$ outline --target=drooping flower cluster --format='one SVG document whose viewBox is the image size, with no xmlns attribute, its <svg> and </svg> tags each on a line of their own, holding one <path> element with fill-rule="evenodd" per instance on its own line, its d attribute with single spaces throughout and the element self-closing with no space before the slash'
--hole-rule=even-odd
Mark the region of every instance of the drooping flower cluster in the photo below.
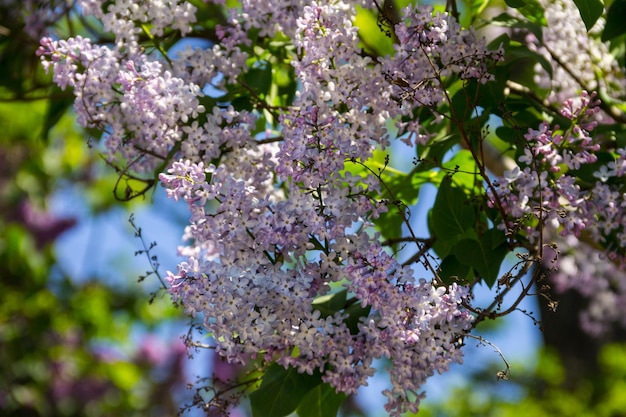
<svg viewBox="0 0 626 417">
<path fill-rule="evenodd" d="M 180 251 L 189 259 L 167 276 L 172 294 L 190 315 L 201 317 L 218 353 L 232 363 L 245 363 L 260 357 L 310 374 L 318 370 L 335 389 L 352 394 L 373 374 L 372 360 L 384 357 L 390 359 L 392 389 L 386 392 L 389 413 L 396 416 L 407 410 L 416 411 L 423 382 L 436 371 L 444 372 L 451 363 L 461 361 L 461 350 L 454 342 L 471 328 L 472 317 L 461 305 L 469 299 L 467 288 L 437 286 L 433 280 L 415 280 L 412 268 L 398 264 L 382 245 L 370 221 L 389 209 L 378 177 L 354 173 L 349 169 L 366 164 L 375 148 L 387 146 L 391 138 L 389 120 L 396 120 L 400 135 L 411 132 L 421 144 L 430 138 L 422 132 L 418 120 L 404 121 L 422 106 L 437 114 L 437 108 L 448 99 L 443 82 L 449 77 L 489 81 L 488 64 L 501 58 L 501 51 L 490 52 L 472 32 L 462 30 L 453 18 L 424 7 L 408 7 L 395 30 L 399 40 L 395 55 L 375 61 L 360 54 L 358 32 L 353 25 L 357 5 L 339 1 L 293 2 L 286 5 L 263 1 L 245 1 L 229 15 L 229 24 L 216 29 L 221 42 L 207 49 L 187 49 L 163 60 L 140 52 L 137 33 L 146 29 L 137 23 L 151 21 L 151 35 L 159 35 L 170 24 L 184 35 L 193 21 L 193 9 L 177 2 L 160 3 L 165 9 L 118 0 L 102 11 L 103 1 L 81 1 L 84 11 L 97 15 L 117 37 L 114 48 L 97 47 L 81 37 L 59 42 L 43 38 L 40 54 L 60 86 L 74 88 L 79 122 L 85 126 L 105 128 L 110 160 L 128 160 L 133 171 L 149 171 L 167 162 L 167 170 L 158 176 L 170 197 L 187 201 L 191 216 L 184 236 L 190 243 Z M 241 82 L 250 58 L 249 32 L 259 30 L 265 36 L 280 34 L 292 38 L 291 64 L 299 86 L 293 102 L 278 109 L 260 106 L 253 111 L 237 110 L 227 102 L 206 110 L 201 102 L 207 85 L 224 90 Z M 273 114 L 275 125 L 263 139 L 251 133 L 264 110 Z M 322 300 L 334 299 L 330 310 Z"/>
<path fill-rule="evenodd" d="M 86 15 L 92 15 L 100 20 L 103 24 L 103 30 L 115 34 L 115 48 L 124 50 L 129 54 L 141 54 L 138 37 L 142 33 L 148 31 L 151 36 L 161 36 L 167 31 L 172 29 L 179 32 L 184 36 L 192 30 L 191 25 L 196 22 L 196 8 L 190 2 L 176 0 L 138 2 L 130 0 L 117 0 L 113 2 L 104 2 L 100 0 L 80 0 L 79 4 L 82 13 Z"/>
<path fill-rule="evenodd" d="M 115 34 L 116 46 L 112 48 L 92 44 L 90 40 L 80 36 L 58 41 L 48 37 L 42 39 L 38 53 L 46 70 L 52 69 L 54 82 L 62 88 L 72 87 L 75 97 L 74 108 L 81 126 L 104 129 L 108 156 L 111 162 L 119 160 L 128 162 L 136 172 L 153 170 L 167 159 L 170 151 L 178 146 L 185 134 L 181 126 L 205 111 L 198 98 L 202 95 L 199 87 L 176 76 L 164 67 L 164 63 L 154 57 L 144 54 L 138 44 L 138 34 L 144 29 L 135 26 L 135 22 L 151 21 L 151 35 L 162 34 L 165 27 L 176 27 L 183 34 L 190 30 L 189 25 L 195 18 L 193 6 L 176 2 L 159 3 L 159 7 L 153 7 L 148 3 L 140 5 L 132 2 L 117 2 L 109 5 L 106 14 L 102 10 L 103 4 L 99 1 L 85 1 L 79 3 L 85 14 L 93 13 L 105 22 L 105 28 Z"/>
<path fill-rule="evenodd" d="M 410 145 L 416 143 L 424 145 L 435 135 L 422 126 L 412 115 L 416 108 L 430 108 L 437 117 L 444 116 L 436 110 L 439 106 L 449 101 L 448 91 L 443 81 L 445 77 L 455 74 L 462 79 L 477 79 L 481 84 L 491 80 L 490 66 L 504 57 L 502 48 L 494 51 L 487 49 L 485 39 L 477 37 L 472 29 L 462 29 L 459 23 L 447 13 L 434 15 L 430 8 L 416 5 L 408 7 L 405 14 L 406 24 L 396 25 L 396 34 L 400 42 L 394 46 L 395 52 L 394 56 L 382 58 L 381 72 L 392 87 L 389 97 L 384 97 L 400 103 L 397 107 L 393 107 L 389 112 L 392 117 L 400 117 L 396 123 L 399 136 L 405 135 L 403 141 Z"/>
</svg>

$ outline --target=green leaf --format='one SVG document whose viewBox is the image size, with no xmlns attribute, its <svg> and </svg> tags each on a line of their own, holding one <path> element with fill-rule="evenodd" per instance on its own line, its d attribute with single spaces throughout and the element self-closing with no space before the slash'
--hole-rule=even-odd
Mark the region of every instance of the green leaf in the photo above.
<svg viewBox="0 0 626 417">
<path fill-rule="evenodd" d="M 249 397 L 253 417 L 281 417 L 286 416 L 295 411 L 298 406 L 304 398 L 312 389 L 321 384 L 321 378 L 318 374 L 311 375 L 298 373 L 294 368 L 286 368 L 274 363 L 268 367 L 259 389 L 251 393 Z"/>
<path fill-rule="evenodd" d="M 440 277 L 446 285 L 452 284 L 454 282 L 467 282 L 470 278 L 470 266 L 463 264 L 453 255 L 447 255 L 439 265 L 440 270 L 439 275 Z"/>
<path fill-rule="evenodd" d="M 399 215 L 398 210 L 404 210 L 406 207 L 414 205 L 417 201 L 419 195 L 419 191 L 422 185 L 428 182 L 438 182 L 443 173 L 430 170 L 427 171 L 416 169 L 409 174 L 383 175 L 383 179 L 391 193 L 394 200 L 402 202 L 402 204 L 399 208 L 397 205 L 389 204 L 389 211 L 385 213 L 381 213 L 379 218 L 374 220 L 378 230 L 385 239 L 393 239 L 401 236 L 402 226 L 404 223 L 403 217 Z"/>
<path fill-rule="evenodd" d="M 312 304 L 312 309 L 320 311 L 322 317 L 326 317 L 331 316 L 338 311 L 344 308 L 346 303 L 347 293 L 345 289 L 334 293 L 321 296 L 315 299 Z"/>
<path fill-rule="evenodd" d="M 371 310 L 371 306 L 362 307 L 360 303 L 357 302 L 347 307 L 344 312 L 349 315 L 345 320 L 346 325 L 350 331 L 353 335 L 358 333 L 358 326 L 361 317 L 367 317 Z"/>
<path fill-rule="evenodd" d="M 378 18 L 376 14 L 373 10 L 367 9 L 357 6 L 357 13 L 355 19 L 355 24 L 359 29 L 359 35 L 364 48 L 375 55 L 378 56 L 392 55 L 394 51 L 393 46 L 393 39 L 385 34 L 378 26 Z"/>
<path fill-rule="evenodd" d="M 453 186 L 451 177 L 447 175 L 441 183 L 432 211 L 432 222 L 433 232 L 438 240 L 449 241 L 453 241 L 464 235 L 466 231 L 474 226 L 476 220 L 476 216 L 473 207 L 467 204 L 468 199 L 464 192 L 459 188 Z"/>
<path fill-rule="evenodd" d="M 459 140 L 459 136 L 456 133 L 435 138 L 429 142 L 427 146 L 421 146 L 419 157 L 422 160 L 416 169 L 421 170 L 430 170 L 435 166 L 439 166 L 447 152 L 454 146 L 458 144 Z"/>
<path fill-rule="evenodd" d="M 371 309 L 371 306 L 362 307 L 358 302 L 351 304 L 346 308 L 347 294 L 347 290 L 344 289 L 335 293 L 322 296 L 315 299 L 313 303 L 312 309 L 320 311 L 322 317 L 328 317 L 345 308 L 344 313 L 349 316 L 344 320 L 352 335 L 358 333 L 358 325 L 361 317 L 367 317 Z"/>
<path fill-rule="evenodd" d="M 232 100 L 231 104 L 235 110 L 240 111 L 244 110 L 247 111 L 252 111 L 253 109 L 252 101 L 250 96 L 244 95 L 246 96 L 241 96 L 237 97 Z"/>
<path fill-rule="evenodd" d="M 58 94 L 60 98 L 58 99 L 48 101 L 48 106 L 45 117 L 41 134 L 43 139 L 47 142 L 50 131 L 60 120 L 68 108 L 70 108 L 74 101 L 74 97 L 62 94 L 62 90 L 58 87 L 54 87 L 51 94 Z"/>
<path fill-rule="evenodd" d="M 604 10 L 603 4 L 601 0 L 573 0 L 577 7 L 581 16 L 581 17 L 584 22 L 588 32 L 595 24 L 602 14 Z M 625 16 L 622 14 L 622 23 Z"/>
<path fill-rule="evenodd" d="M 516 9 L 525 17 L 530 21 L 534 23 L 540 24 L 542 26 L 547 26 L 547 22 L 545 18 L 543 7 L 541 5 L 538 0 L 506 0 L 507 5 Z"/>
<path fill-rule="evenodd" d="M 466 149 L 461 149 L 448 161 L 443 164 L 443 167 L 450 171 L 455 172 L 452 178 L 454 184 L 469 190 L 473 189 L 477 181 L 476 174 L 478 171 L 476 163 L 470 151 Z"/>
<path fill-rule="evenodd" d="M 518 18 L 511 15 L 507 13 L 502 13 L 492 19 L 492 23 L 496 26 L 506 27 L 510 28 L 521 29 L 528 31 L 534 34 L 536 38 L 542 40 L 542 29 L 541 25 Z"/>
<path fill-rule="evenodd" d="M 622 35 L 626 34 L 626 26 L 624 23 L 624 18 L 626 15 L 626 0 L 614 0 L 607 12 L 606 24 L 602 34 L 601 39 L 604 42 L 612 40 Z"/>
<path fill-rule="evenodd" d="M 525 4 L 525 0 L 505 0 L 506 5 L 513 8 L 520 8 L 524 6 Z"/>
<path fill-rule="evenodd" d="M 508 252 L 508 248 L 505 243 L 505 236 L 502 231 L 495 229 L 489 229 L 478 241 L 473 239 L 464 239 L 458 242 L 453 249 L 454 255 L 460 262 L 475 269 L 489 287 L 492 287 L 498 278 L 501 264 L 504 258 Z"/>
<path fill-rule="evenodd" d="M 533 63 L 538 62 L 551 78 L 553 74 L 553 69 L 551 64 L 546 58 L 534 51 L 531 51 L 526 45 L 516 44 L 512 43 L 506 50 L 506 59 L 509 64 L 519 66 L 519 60 L 527 60 Z M 533 89 L 535 85 L 525 85 Z"/>
<path fill-rule="evenodd" d="M 505 126 L 499 126 L 496 130 L 496 134 L 499 139 L 510 144 L 516 144 L 519 142 L 522 135 L 519 129 L 515 129 L 511 127 Z"/>
<path fill-rule="evenodd" d="M 272 82 L 272 67 L 269 62 L 260 60 L 256 62 L 254 67 L 249 70 L 244 76 L 244 80 L 249 87 L 251 87 L 260 94 L 264 95 L 269 92 Z"/>
<path fill-rule="evenodd" d="M 311 390 L 304 398 L 296 410 L 299 417 L 329 417 L 336 416 L 339 408 L 346 398 L 346 394 L 342 393 L 336 393 L 335 389 L 327 383 L 323 383 Z"/>
</svg>

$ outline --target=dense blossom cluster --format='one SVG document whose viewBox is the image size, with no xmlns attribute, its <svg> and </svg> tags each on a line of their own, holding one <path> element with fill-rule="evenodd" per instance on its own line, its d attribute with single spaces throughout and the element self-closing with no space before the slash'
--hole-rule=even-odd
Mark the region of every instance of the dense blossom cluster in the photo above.
<svg viewBox="0 0 626 417">
<path fill-rule="evenodd" d="M 452 342 L 470 328 L 471 316 L 459 307 L 467 290 L 437 288 L 425 280 L 414 284 L 411 269 L 397 265 L 368 230 L 368 219 L 388 208 L 374 197 L 380 193 L 378 181 L 344 173 L 346 161 L 368 159 L 376 143 L 387 144 L 386 120 L 404 110 L 391 97 L 395 89 L 378 66 L 358 54 L 356 29 L 352 26 L 353 12 L 342 3 L 306 6 L 297 20 L 294 44 L 301 53 L 293 64 L 301 84 L 293 108 L 280 114 L 283 140 L 275 153 L 258 147 L 241 151 L 233 166 L 214 167 L 180 161 L 162 179 L 175 195 L 186 195 L 194 213 L 188 233 L 195 243 L 187 252 L 202 250 L 170 278 L 174 293 L 191 313 L 202 312 L 207 326 L 220 342 L 216 349 L 229 360 L 244 362 L 259 354 L 305 373 L 322 370 L 324 380 L 343 392 L 355 392 L 374 371 L 371 365 L 374 358 L 387 357 L 394 363 L 390 373 L 394 388 L 386 393 L 391 414 L 417 408 L 419 388 L 433 371 L 444 371 L 450 362 L 459 361 L 461 352 Z M 315 307 L 315 298 L 328 292 L 338 282 L 355 298 L 347 301 L 373 309 L 369 318 L 351 329 L 346 325 L 347 313 L 343 311 L 323 317 Z M 269 193 L 273 171 L 279 176 L 281 192 Z M 481 68 L 466 76 L 485 75 L 483 55 L 472 61 Z M 424 75 L 400 71 L 397 63 L 392 75 L 416 79 Z M 424 18 L 432 18 L 432 9 L 406 11 Z M 206 201 L 214 199 L 222 203 L 207 214 Z M 429 45 L 431 51 L 444 53 L 449 45 Z M 447 24 L 432 25 L 445 37 Z M 444 75 L 430 72 L 433 81 Z M 397 57 L 397 62 L 405 62 L 406 55 Z M 471 58 L 456 55 L 459 62 Z M 210 182 L 203 179 L 208 173 Z"/>
<path fill-rule="evenodd" d="M 414 135 L 414 142 L 428 141 L 416 120 L 409 124 L 400 120 L 421 106 L 435 111 L 447 98 L 442 82 L 450 75 L 489 81 L 488 66 L 503 54 L 486 50 L 485 43 L 446 14 L 434 14 L 431 7 L 408 7 L 396 31 L 399 40 L 395 55 L 376 62 L 360 54 L 357 30 L 353 25 L 356 5 L 342 2 L 293 2 L 288 5 L 261 1 L 246 1 L 229 15 L 228 25 L 217 28 L 221 41 L 209 49 L 189 48 L 165 60 L 141 53 L 137 36 L 146 29 L 141 23 L 149 22 L 151 35 L 159 35 L 170 26 L 184 35 L 194 21 L 193 8 L 180 2 L 136 3 L 119 0 L 102 9 L 102 1 L 80 1 L 84 12 L 96 15 L 117 38 L 113 48 L 99 47 L 80 37 L 58 41 L 44 37 L 39 53 L 60 87 L 73 87 L 80 124 L 104 129 L 110 159 L 131 161 L 133 171 L 149 171 L 165 161 L 174 160 L 159 177 L 171 197 L 187 201 L 192 217 L 184 235 L 191 243 L 180 251 L 189 258 L 167 277 L 172 293 L 190 315 L 202 317 L 215 342 L 216 351 L 230 362 L 245 363 L 259 356 L 310 374 L 321 370 L 324 380 L 340 391 L 354 393 L 373 373 L 372 360 L 384 357 L 391 360 L 392 389 L 386 391 L 388 411 L 394 415 L 418 408 L 421 384 L 435 371 L 444 372 L 451 362 L 461 362 L 461 351 L 454 342 L 471 328 L 472 316 L 461 306 L 469 297 L 468 288 L 435 286 L 431 280 L 415 280 L 411 267 L 399 265 L 383 248 L 370 222 L 388 208 L 377 176 L 352 175 L 347 168 L 370 158 L 375 147 L 389 145 L 388 120 L 398 120 L 399 135 Z M 230 105 L 206 110 L 201 103 L 203 87 L 235 84 L 246 70 L 248 30 L 258 30 L 269 37 L 279 32 L 293 39 L 292 65 L 300 85 L 293 103 L 279 112 L 280 140 L 260 141 L 250 133 L 260 113 L 234 110 Z M 346 296 L 345 306 L 334 313 L 322 312 L 318 296 L 337 297 Z"/>
<path fill-rule="evenodd" d="M 541 223 L 557 228 L 563 226 L 565 234 L 579 235 L 587 226 L 592 227 L 593 209 L 589 202 L 590 195 L 583 194 L 576 182 L 575 176 L 568 175 L 569 171 L 579 169 L 582 165 L 596 162 L 597 158 L 594 153 L 601 146 L 589 135 L 596 123 L 592 122 L 586 123 L 585 119 L 597 112 L 597 103 L 593 97 L 584 92 L 575 105 L 572 99 L 565 102 L 562 114 L 572 121 L 572 126 L 565 131 L 561 131 L 558 125 L 551 129 L 549 122 L 543 122 L 538 130 L 530 129 L 524 136 L 526 143 L 518 159 L 519 167 L 505 173 L 505 178 L 496 181 L 498 195 L 506 210 L 513 219 L 522 219 L 531 214 L 534 219 L 540 219 Z M 537 228 L 535 221 L 528 221 L 525 226 L 529 242 L 537 242 L 541 236 L 542 230 Z"/>
<path fill-rule="evenodd" d="M 110 5 L 107 13 L 103 13 L 101 2 L 81 2 L 84 14 L 93 13 L 105 22 L 105 26 L 116 35 L 116 46 L 112 48 L 92 44 L 90 40 L 79 36 L 65 40 L 56 41 L 48 37 L 43 38 L 38 53 L 46 70 L 52 69 L 54 82 L 62 88 L 72 87 L 75 97 L 74 107 L 79 123 L 84 126 L 106 129 L 106 143 L 110 160 L 132 161 L 132 169 L 139 172 L 153 170 L 165 161 L 171 150 L 178 147 L 186 132 L 182 130 L 183 124 L 206 110 L 199 102 L 200 89 L 196 84 L 186 82 L 165 68 L 165 64 L 142 52 L 137 39 L 142 29 L 134 27 L 134 21 L 143 16 L 140 21 L 150 20 L 152 24 L 151 29 L 154 34 L 162 33 L 164 27 L 174 26 L 184 33 L 189 32 L 189 23 L 195 19 L 193 6 L 182 7 L 175 2 L 160 3 L 162 7 L 152 7 L 147 3 L 140 6 L 132 2 L 120 2 Z"/>
<path fill-rule="evenodd" d="M 564 132 L 557 126 L 552 127 L 545 121 L 538 130 L 530 129 L 524 136 L 526 145 L 518 159 L 519 166 L 495 182 L 498 196 L 510 218 L 506 228 L 523 228 L 530 243 L 548 243 L 558 231 L 561 237 L 558 245 L 561 255 L 555 259 L 557 272 L 553 277 L 557 292 L 573 288 L 592 299 L 590 307 L 582 316 L 582 327 L 596 335 L 610 328 L 610 323 L 621 320 L 623 309 L 620 299 L 624 297 L 626 282 L 623 248 L 626 244 L 626 199 L 619 182 L 626 172 L 626 150 L 617 148 L 612 154 L 613 159 L 604 164 L 597 164 L 600 145 L 598 138 L 592 138 L 591 133 L 597 122 L 591 120 L 599 108 L 594 96 L 583 92 L 580 98 L 566 100 L 561 113 L 573 123 Z M 580 180 L 581 167 L 595 163 L 596 170 L 585 182 Z M 605 250 L 592 249 L 587 242 L 601 242 Z M 592 181 L 593 185 L 582 186 L 581 183 Z M 589 252 L 596 262 L 590 260 Z"/>
<path fill-rule="evenodd" d="M 591 334 L 597 335 L 610 329 L 610 323 L 619 322 L 624 310 L 620 301 L 626 284 L 622 252 L 626 240 L 624 214 L 625 197 L 620 192 L 619 182 L 626 168 L 626 150 L 618 148 L 613 150 L 613 159 L 600 166 L 589 180 L 593 185 L 582 190 L 574 175 L 556 175 L 554 186 L 547 184 L 548 174 L 544 173 L 542 178 L 529 172 L 550 166 L 528 164 L 520 172 L 510 173 L 507 181 L 501 181 L 501 186 L 515 177 L 518 184 L 527 183 L 518 195 L 522 201 L 513 203 L 516 208 L 511 212 L 514 218 L 519 218 L 523 211 L 527 213 L 536 201 L 530 202 L 523 192 L 539 191 L 538 186 L 529 184 L 543 181 L 544 197 L 561 196 L 552 207 L 551 216 L 553 225 L 562 224 L 562 234 L 572 234 L 563 239 L 558 239 L 560 255 L 556 262 L 557 272 L 552 278 L 557 292 L 574 288 L 590 299 L 590 306 L 581 318 L 581 326 Z M 615 97 L 626 89 L 625 78 L 608 46 L 599 40 L 605 22 L 601 17 L 588 34 L 574 0 L 545 1 L 541 0 L 547 25 L 543 28 L 541 40 L 529 33 L 526 39 L 530 48 L 543 56 L 551 65 L 553 72 L 550 77 L 538 63 L 535 67 L 536 72 L 535 81 L 550 93 L 547 99 L 556 104 L 578 94 L 581 88 L 603 92 L 605 97 Z M 553 166 L 563 163 L 570 169 L 579 169 L 581 165 L 595 162 L 595 156 L 600 149 L 600 143 L 597 138 L 586 153 L 560 155 L 559 149 L 564 149 L 562 145 L 552 146 Z M 612 123 L 612 116 L 603 112 L 593 114 L 593 120 Z M 583 241 L 600 241 L 607 250 L 598 250 Z M 540 128 L 548 139 L 552 133 L 545 122 Z M 526 162 L 533 159 L 528 148 L 524 157 Z M 608 262 L 592 262 L 603 258 L 613 260 Z M 537 231 L 529 229 L 531 235 L 537 236 Z M 547 239 L 554 240 L 553 234 L 547 234 Z M 583 131 L 591 132 L 589 128 L 581 127 Z M 602 150 L 608 150 L 606 140 Z M 592 252 L 593 256 L 580 255 Z M 551 157 L 545 154 L 541 160 Z"/>
</svg>

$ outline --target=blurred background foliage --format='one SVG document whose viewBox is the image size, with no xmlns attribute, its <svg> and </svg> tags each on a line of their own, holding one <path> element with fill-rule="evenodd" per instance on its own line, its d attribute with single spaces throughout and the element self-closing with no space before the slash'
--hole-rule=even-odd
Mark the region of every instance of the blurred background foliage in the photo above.
<svg viewBox="0 0 626 417">
<path fill-rule="evenodd" d="M 556 351 L 548 348 L 540 350 L 537 363 L 517 364 L 516 371 L 507 383 L 513 395 L 493 395 L 494 392 L 501 392 L 501 381 L 497 381 L 494 376 L 497 365 L 489 372 L 471 375 L 472 385 L 456 388 L 450 393 L 450 397 L 442 401 L 431 402 L 419 413 L 420 417 L 514 417 L 557 416 L 582 416 L 615 417 L 626 415 L 626 348 L 624 344 L 613 343 L 603 346 L 598 358 L 599 368 L 594 376 L 568 382 L 566 369 Z"/>
<path fill-rule="evenodd" d="M 137 271 L 128 268 L 122 280 L 95 274 L 78 280 L 60 266 L 54 248 L 58 239 L 80 219 L 59 217 L 50 210 L 51 202 L 69 188 L 81 193 L 88 215 L 94 218 L 121 207 L 129 212 L 150 201 L 149 197 L 121 204 L 111 191 L 119 176 L 103 163 L 97 152 L 97 140 L 75 125 L 71 113 L 72 93 L 53 87 L 35 55 L 41 35 L 51 30 L 61 36 L 85 33 L 106 43 L 106 36 L 97 31 L 97 27 L 74 12 L 73 2 L 0 0 L 0 233 L 0 415 L 9 416 L 175 416 L 191 394 L 185 389 L 185 350 L 179 338 L 163 341 L 158 334 L 163 323 L 183 321 L 166 297 L 158 295 L 151 300 L 148 289 L 136 284 Z M 577 311 L 583 308 L 583 300 L 573 300 L 570 306 L 562 302 L 562 312 L 550 316 L 549 327 L 563 330 L 545 343 L 536 363 L 514 364 L 511 382 L 496 381 L 495 375 L 502 363 L 482 366 L 482 371 L 468 376 L 469 383 L 425 404 L 419 416 L 626 416 L 626 347 L 623 332 L 613 333 L 608 339 L 594 340 L 576 329 Z M 365 48 L 382 54 L 392 46 L 388 39 L 371 29 L 363 39 Z M 211 41 L 215 24 L 206 8 L 199 34 Z M 375 16 L 362 11 L 358 25 L 374 27 L 377 23 Z M 350 400 L 344 410 L 344 415 L 366 415 Z M 463 14 L 465 20 L 473 22 L 475 15 Z M 482 2 L 469 1 L 466 10 Z M 137 338 L 137 325 L 142 329 Z"/>
<path fill-rule="evenodd" d="M 89 217 L 95 219 L 113 209 L 133 210 L 148 200 L 122 206 L 113 197 L 112 186 L 118 176 L 102 162 L 87 133 L 75 125 L 71 112 L 72 94 L 54 87 L 41 69 L 35 51 L 45 30 L 66 32 L 81 25 L 80 19 L 72 14 L 72 2 L 0 1 L 0 298 L 0 416 L 173 416 L 178 412 L 186 394 L 184 374 L 186 355 L 182 341 L 176 338 L 165 341 L 158 334 L 163 324 L 181 319 L 167 297 L 157 295 L 150 305 L 147 287 L 137 284 L 137 270 L 127 270 L 124 279 L 111 280 L 104 272 L 101 276 L 73 277 L 59 265 L 54 246 L 63 233 L 77 226 L 81 219 L 60 217 L 51 210 L 52 201 L 63 197 L 69 190 L 80 193 Z M 78 257 L 85 248 L 76 248 Z"/>
</svg>

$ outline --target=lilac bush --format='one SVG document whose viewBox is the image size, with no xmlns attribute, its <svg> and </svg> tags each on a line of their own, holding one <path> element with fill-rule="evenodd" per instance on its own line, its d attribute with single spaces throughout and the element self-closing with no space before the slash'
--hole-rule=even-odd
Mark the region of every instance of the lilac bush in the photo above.
<svg viewBox="0 0 626 417">
<path fill-rule="evenodd" d="M 462 360 L 461 341 L 480 321 L 508 314 L 501 301 L 486 309 L 472 304 L 473 283 L 506 286 L 513 269 L 497 280 L 504 255 L 518 247 L 527 250 L 523 272 L 540 263 L 551 232 L 579 239 L 583 234 L 604 247 L 618 269 L 624 269 L 618 255 L 625 239 L 622 187 L 606 181 L 624 175 L 624 149 L 613 149 L 614 160 L 600 166 L 597 154 L 606 136 L 594 135 L 601 106 L 595 94 L 584 91 L 564 103 L 560 116 L 567 125 L 561 128 L 546 118 L 512 141 L 518 166 L 499 177 L 489 173 L 484 115 L 490 111 L 507 121 L 500 102 L 482 93 L 506 89 L 497 76 L 506 66 L 508 41 L 490 45 L 471 28 L 463 28 L 455 16 L 420 4 L 403 8 L 395 25 L 376 1 L 243 1 L 223 13 L 209 47 L 189 47 L 170 55 L 160 39 L 186 36 L 198 29 L 199 2 L 78 1 L 81 13 L 98 18 L 115 40 L 104 47 L 78 35 L 63 41 L 44 36 L 38 53 L 57 86 L 74 90 L 77 119 L 82 126 L 102 130 L 107 161 L 130 179 L 147 178 L 144 190 L 127 187 L 125 199 L 144 194 L 157 178 L 170 198 L 186 202 L 190 216 L 180 253 L 188 259 L 165 277 L 174 302 L 202 323 L 217 354 L 230 364 L 273 363 L 320 380 L 335 391 L 353 395 L 374 373 L 373 360 L 388 359 L 391 386 L 385 393 L 389 415 L 417 412 L 426 378 Z M 392 53 L 378 55 L 364 50 L 360 28 L 355 24 L 360 8 L 378 10 L 378 26 L 391 28 Z M 425 181 L 440 186 L 428 228 L 411 224 L 409 205 Z M 416 155 L 414 170 L 400 177 L 377 152 L 390 152 L 398 142 Z M 598 181 L 591 188 L 581 184 L 578 172 L 590 164 Z M 399 254 L 413 254 L 408 262 L 399 262 Z M 451 163 L 445 159 L 447 151 L 457 152 Z M 529 293 L 524 285 L 517 302 Z M 385 224 L 396 217 L 395 230 Z"/>
</svg>

